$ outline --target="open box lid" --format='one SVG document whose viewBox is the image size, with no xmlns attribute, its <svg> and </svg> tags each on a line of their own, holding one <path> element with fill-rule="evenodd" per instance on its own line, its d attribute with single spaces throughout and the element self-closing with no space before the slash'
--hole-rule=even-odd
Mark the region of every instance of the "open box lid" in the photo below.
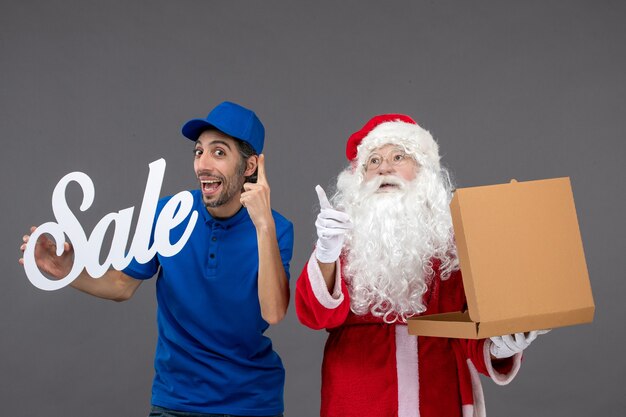
<svg viewBox="0 0 626 417">
<path fill-rule="evenodd" d="M 594 306 L 569 177 L 545 180 L 522 182 L 513 181 L 508 184 L 457 189 L 450 205 L 463 281 L 469 311 L 416 317 L 408 320 L 410 333 L 429 336 L 477 338 L 591 322 L 594 314 Z"/>
</svg>

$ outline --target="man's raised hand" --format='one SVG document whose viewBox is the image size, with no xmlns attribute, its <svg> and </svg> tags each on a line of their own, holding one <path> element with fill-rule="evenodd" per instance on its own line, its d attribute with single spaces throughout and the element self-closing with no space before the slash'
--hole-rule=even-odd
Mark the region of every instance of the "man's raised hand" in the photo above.
<svg viewBox="0 0 626 417">
<path fill-rule="evenodd" d="M 315 188 L 318 197 L 320 206 L 320 212 L 315 222 L 318 238 L 315 251 L 317 260 L 322 263 L 334 263 L 339 257 L 344 243 L 346 232 L 352 228 L 352 224 L 349 217 L 346 213 L 336 210 L 332 207 L 322 187 L 318 185 Z"/>
<path fill-rule="evenodd" d="M 261 227 L 266 227 L 273 224 L 273 218 L 271 213 L 270 192 L 270 188 L 266 177 L 265 164 L 265 158 L 262 153 L 258 158 L 257 183 L 252 183 L 246 182 L 243 186 L 245 191 L 241 194 L 240 201 L 247 209 L 250 217 L 258 230 Z"/>
</svg>

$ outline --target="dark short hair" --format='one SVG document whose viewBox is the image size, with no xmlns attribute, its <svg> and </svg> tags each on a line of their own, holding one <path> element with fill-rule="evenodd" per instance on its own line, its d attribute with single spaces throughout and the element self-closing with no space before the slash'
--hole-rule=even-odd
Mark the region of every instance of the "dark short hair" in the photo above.
<svg viewBox="0 0 626 417">
<path fill-rule="evenodd" d="M 246 163 L 248 159 L 252 156 L 257 155 L 257 153 L 252 146 L 248 143 L 235 138 L 233 138 L 237 145 L 238 150 L 241 158 L 241 174 L 245 171 L 246 167 Z M 245 177 L 245 182 L 249 182 L 256 183 L 258 175 L 257 176 L 258 168 L 249 176 Z"/>
</svg>

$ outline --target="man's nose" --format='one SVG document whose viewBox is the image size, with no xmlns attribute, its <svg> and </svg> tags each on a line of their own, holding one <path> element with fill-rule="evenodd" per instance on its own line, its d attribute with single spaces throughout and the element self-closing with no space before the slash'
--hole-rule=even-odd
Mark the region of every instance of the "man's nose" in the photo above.
<svg viewBox="0 0 626 417">
<path fill-rule="evenodd" d="M 207 170 L 207 169 L 211 169 L 213 166 L 213 157 L 212 159 L 210 153 L 206 152 L 203 152 L 196 160 L 196 165 L 198 169 Z"/>
<path fill-rule="evenodd" d="M 379 175 L 380 174 L 384 174 L 388 173 L 395 172 L 395 166 L 389 162 L 387 158 L 384 158 L 381 162 L 378 168 Z"/>
</svg>

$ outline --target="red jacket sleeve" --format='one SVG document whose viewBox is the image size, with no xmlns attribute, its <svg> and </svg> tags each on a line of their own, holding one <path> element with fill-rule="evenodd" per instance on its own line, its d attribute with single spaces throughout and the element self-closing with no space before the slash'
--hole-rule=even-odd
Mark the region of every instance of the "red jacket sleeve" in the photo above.
<svg viewBox="0 0 626 417">
<path fill-rule="evenodd" d="M 347 287 L 341 276 L 341 270 L 339 261 L 337 264 L 337 269 L 335 290 L 330 294 L 324 281 L 314 256 L 312 256 L 303 269 L 297 281 L 296 288 L 296 313 L 301 323 L 313 329 L 332 328 L 340 326 L 346 319 L 349 311 L 350 301 Z"/>
</svg>

